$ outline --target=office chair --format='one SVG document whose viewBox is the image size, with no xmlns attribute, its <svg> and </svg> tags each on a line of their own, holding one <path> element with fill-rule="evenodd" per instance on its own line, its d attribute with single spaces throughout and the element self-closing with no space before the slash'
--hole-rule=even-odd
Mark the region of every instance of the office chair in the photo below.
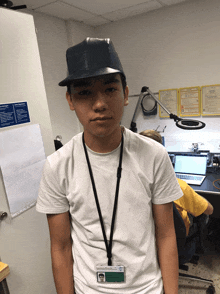
<svg viewBox="0 0 220 294">
<path fill-rule="evenodd" d="M 197 244 L 201 245 L 200 243 L 201 237 L 202 239 L 201 232 L 201 227 L 198 220 L 192 225 L 196 226 L 194 228 L 195 233 L 189 237 L 186 236 L 186 228 L 184 222 L 175 205 L 173 201 L 173 211 L 174 223 L 176 235 L 178 252 L 179 262 L 179 269 L 183 270 L 188 271 L 188 266 L 185 265 L 185 263 L 190 262 L 194 264 L 198 263 L 199 256 L 195 255 L 197 247 Z M 187 279 L 194 280 L 202 282 L 211 284 L 207 290 L 207 294 L 211 294 L 215 293 L 215 289 L 213 285 L 213 281 L 199 277 L 182 273 L 179 273 L 179 276 Z"/>
</svg>

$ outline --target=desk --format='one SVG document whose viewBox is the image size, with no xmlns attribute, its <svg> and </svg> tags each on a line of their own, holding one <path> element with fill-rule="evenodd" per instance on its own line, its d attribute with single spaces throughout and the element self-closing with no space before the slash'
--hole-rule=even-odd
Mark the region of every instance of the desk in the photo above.
<svg viewBox="0 0 220 294">
<path fill-rule="evenodd" d="M 215 188 L 213 185 L 213 181 L 217 179 L 219 179 L 219 183 L 220 181 L 220 174 L 208 173 L 207 172 L 206 178 L 202 184 L 201 186 L 191 185 L 190 186 L 199 194 L 205 198 L 212 204 L 214 208 L 214 211 L 211 217 L 220 218 L 220 189 Z M 220 188 L 220 187 L 217 182 L 216 184 L 215 182 L 215 186 Z"/>
</svg>

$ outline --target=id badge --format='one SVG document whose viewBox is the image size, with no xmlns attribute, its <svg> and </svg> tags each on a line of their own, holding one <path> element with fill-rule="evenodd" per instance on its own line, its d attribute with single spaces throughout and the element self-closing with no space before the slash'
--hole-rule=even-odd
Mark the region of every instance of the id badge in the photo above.
<svg viewBox="0 0 220 294">
<path fill-rule="evenodd" d="M 97 282 L 102 283 L 118 283 L 125 282 L 125 267 L 123 266 L 97 266 Z"/>
</svg>

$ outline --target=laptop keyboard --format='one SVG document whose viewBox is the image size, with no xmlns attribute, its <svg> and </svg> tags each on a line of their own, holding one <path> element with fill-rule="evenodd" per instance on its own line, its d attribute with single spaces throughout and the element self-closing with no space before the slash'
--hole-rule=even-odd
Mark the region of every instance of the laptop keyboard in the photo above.
<svg viewBox="0 0 220 294">
<path fill-rule="evenodd" d="M 176 174 L 177 178 L 184 180 L 193 180 L 197 181 L 202 179 L 204 177 L 202 176 L 196 176 L 190 175 Z"/>
</svg>

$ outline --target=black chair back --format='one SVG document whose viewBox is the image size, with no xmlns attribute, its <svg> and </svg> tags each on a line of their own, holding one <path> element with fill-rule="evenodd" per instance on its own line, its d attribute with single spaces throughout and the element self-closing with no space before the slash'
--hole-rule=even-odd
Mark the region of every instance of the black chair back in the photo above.
<svg viewBox="0 0 220 294">
<path fill-rule="evenodd" d="M 186 242 L 186 228 L 184 222 L 175 205 L 173 201 L 173 212 L 174 222 L 176 237 L 177 241 L 178 253 L 182 248 L 182 251 Z"/>
<path fill-rule="evenodd" d="M 175 205 L 173 201 L 173 213 L 175 230 L 177 242 L 178 254 L 179 260 L 179 264 L 182 265 L 187 262 L 191 260 L 191 259 L 195 253 L 196 249 L 196 238 L 190 238 L 190 240 L 187 240 L 186 232 L 186 228 L 184 222 Z"/>
</svg>

